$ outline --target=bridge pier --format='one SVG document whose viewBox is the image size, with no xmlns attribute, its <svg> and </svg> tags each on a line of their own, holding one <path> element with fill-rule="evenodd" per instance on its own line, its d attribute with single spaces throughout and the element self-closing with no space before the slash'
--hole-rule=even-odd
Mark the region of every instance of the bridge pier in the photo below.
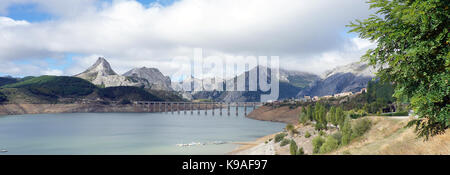
<svg viewBox="0 0 450 175">
<path fill-rule="evenodd" d="M 236 102 L 235 113 L 236 116 L 238 116 L 238 108 L 239 104 L 240 103 Z"/>
<path fill-rule="evenodd" d="M 246 117 L 247 113 L 247 106 L 245 102 L 244 102 L 243 106 L 244 104 L 244 114 Z"/>
<path fill-rule="evenodd" d="M 214 102 L 210 105 L 212 105 L 211 108 L 212 112 L 211 110 L 213 117 L 214 115 Z"/>
</svg>

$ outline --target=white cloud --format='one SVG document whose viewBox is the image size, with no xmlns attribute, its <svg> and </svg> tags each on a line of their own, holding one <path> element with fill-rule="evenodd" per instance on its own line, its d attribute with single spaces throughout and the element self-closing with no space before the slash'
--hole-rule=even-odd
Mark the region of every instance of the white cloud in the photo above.
<svg viewBox="0 0 450 175">
<path fill-rule="evenodd" d="M 74 10 L 67 13 L 52 11 L 50 7 L 67 8 L 63 3 L 42 3 L 42 7 L 56 14 L 62 14 L 64 18 L 52 21 L 0 27 L 0 36 L 4 42 L 0 43 L 0 61 L 5 62 L 21 59 L 36 59 L 48 57 L 61 58 L 64 53 L 76 53 L 88 56 L 74 58 L 73 68 L 64 69 L 64 74 L 71 75 L 86 68 L 95 61 L 95 56 L 102 55 L 109 60 L 116 72 L 123 73 L 133 67 L 156 67 L 166 74 L 170 74 L 187 65 L 173 65 L 172 58 L 179 56 L 193 56 L 193 48 L 203 48 L 205 57 L 209 54 L 230 55 L 280 56 L 281 66 L 291 69 L 320 73 L 331 67 L 357 60 L 366 47 L 364 42 L 342 34 L 346 32 L 344 26 L 354 19 L 366 17 L 369 13 L 368 8 L 364 1 L 356 0 L 335 1 L 331 0 L 244 0 L 182 0 L 166 7 L 155 4 L 146 7 L 136 1 L 114 1 L 110 4 L 106 3 L 98 9 L 92 1 L 86 0 L 74 5 Z M 85 5 L 87 10 L 79 10 L 77 5 Z"/>
<path fill-rule="evenodd" d="M 43 73 L 40 74 L 45 75 L 54 75 L 58 76 L 63 75 L 63 72 L 61 70 L 55 69 L 47 69 L 41 72 Z"/>
</svg>

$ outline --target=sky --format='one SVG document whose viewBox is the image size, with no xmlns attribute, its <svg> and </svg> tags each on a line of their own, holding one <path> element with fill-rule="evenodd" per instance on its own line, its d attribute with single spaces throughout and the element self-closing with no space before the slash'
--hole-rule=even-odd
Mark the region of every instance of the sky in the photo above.
<svg viewBox="0 0 450 175">
<path fill-rule="evenodd" d="M 364 0 L 235 0 L 64 0 L 0 0 L 0 76 L 10 75 L 15 77 L 49 75 L 74 75 L 83 71 L 95 62 L 98 57 L 105 57 L 117 73 L 121 74 L 135 67 L 156 67 L 164 74 L 169 76 L 190 71 L 190 60 L 184 57 L 193 57 L 195 49 L 201 48 L 204 57 L 215 56 L 239 63 L 239 56 L 278 56 L 280 60 L 280 68 L 321 74 L 335 67 L 358 61 L 368 48 L 374 47 L 373 43 L 359 38 L 356 34 L 348 33 L 347 24 L 356 19 L 367 18 L 371 12 Z"/>
</svg>

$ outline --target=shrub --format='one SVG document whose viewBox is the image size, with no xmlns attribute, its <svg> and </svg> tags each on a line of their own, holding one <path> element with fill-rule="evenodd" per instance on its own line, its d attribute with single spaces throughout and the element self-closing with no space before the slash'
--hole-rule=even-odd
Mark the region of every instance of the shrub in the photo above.
<svg viewBox="0 0 450 175">
<path fill-rule="evenodd" d="M 320 136 L 322 136 L 326 135 L 324 131 L 322 130 L 320 130 L 319 133 Z"/>
<path fill-rule="evenodd" d="M 290 133 L 292 133 L 290 134 L 294 133 L 295 127 L 291 124 L 287 124 L 286 126 L 286 130 Z"/>
<path fill-rule="evenodd" d="M 327 153 L 332 151 L 338 148 L 339 145 L 338 140 L 337 140 L 332 136 L 328 136 L 326 140 L 320 148 L 320 153 Z"/>
<path fill-rule="evenodd" d="M 342 136 L 341 132 L 337 132 L 331 135 L 331 136 L 337 140 L 339 145 L 341 144 Z"/>
<path fill-rule="evenodd" d="M 313 147 L 313 153 L 319 153 L 320 151 L 321 146 L 322 146 L 325 141 L 326 140 L 322 137 L 320 136 L 315 137 L 312 141 Z"/>
<path fill-rule="evenodd" d="M 281 147 L 284 146 L 288 145 L 290 142 L 288 139 L 283 139 L 280 144 Z"/>
<path fill-rule="evenodd" d="M 297 152 L 297 155 L 305 155 L 303 147 L 300 147 Z"/>
<path fill-rule="evenodd" d="M 295 141 L 293 140 L 291 140 L 290 143 L 290 154 L 293 155 L 297 155 L 298 147 Z"/>
<path fill-rule="evenodd" d="M 312 135 L 307 131 L 306 131 L 305 136 L 305 138 L 308 138 Z"/>
<path fill-rule="evenodd" d="M 380 116 L 408 116 L 409 114 L 409 112 L 405 111 L 399 111 L 401 112 L 388 113 L 384 114 L 380 114 Z"/>
<path fill-rule="evenodd" d="M 294 140 L 290 140 L 290 154 L 293 155 L 303 155 L 305 154 L 304 151 L 303 147 L 298 148 L 298 147 L 295 141 Z"/>
<path fill-rule="evenodd" d="M 352 127 L 352 138 L 355 138 L 361 136 L 370 129 L 371 125 L 371 121 L 369 119 L 365 118 L 363 119 L 357 120 L 355 124 Z"/>
<path fill-rule="evenodd" d="M 284 138 L 287 134 L 285 133 L 280 133 L 276 135 L 274 139 L 275 143 L 277 143 L 283 140 Z"/>
</svg>

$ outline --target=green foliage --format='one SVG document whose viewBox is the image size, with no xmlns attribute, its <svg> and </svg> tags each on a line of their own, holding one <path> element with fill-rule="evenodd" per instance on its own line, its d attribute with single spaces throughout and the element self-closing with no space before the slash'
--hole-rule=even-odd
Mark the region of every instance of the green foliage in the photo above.
<svg viewBox="0 0 450 175">
<path fill-rule="evenodd" d="M 287 134 L 285 133 L 280 133 L 276 135 L 274 139 L 275 143 L 277 143 L 283 140 L 286 135 L 287 137 Z"/>
<path fill-rule="evenodd" d="M 287 124 L 285 128 L 287 129 L 285 130 L 292 134 L 293 132 L 294 134 L 295 127 L 291 124 Z"/>
<path fill-rule="evenodd" d="M 18 80 L 14 78 L 4 77 L 0 77 L 0 86 L 6 85 L 8 84 L 12 84 L 18 82 Z"/>
<path fill-rule="evenodd" d="M 311 104 L 308 104 L 307 108 L 306 109 L 307 113 L 307 117 L 308 117 L 310 121 L 314 121 L 313 110 Z"/>
<path fill-rule="evenodd" d="M 41 77 L 30 78 L 16 83 L 3 86 L 5 88 L 22 88 L 27 90 L 36 95 L 45 96 L 53 98 L 64 97 L 75 97 L 84 96 L 89 94 L 93 92 L 96 88 L 93 84 L 83 79 L 75 77 L 61 76 L 39 76 Z"/>
<path fill-rule="evenodd" d="M 123 100 L 123 99 L 139 101 L 162 101 L 161 99 L 157 97 L 143 89 L 138 87 L 126 86 L 119 86 L 117 87 L 113 87 L 103 88 L 98 90 L 98 95 L 101 97 L 106 98 L 117 101 Z"/>
<path fill-rule="evenodd" d="M 394 102 L 395 100 L 393 96 L 394 92 L 394 88 L 392 84 L 388 82 L 385 82 L 372 80 L 368 82 L 367 89 L 367 93 L 364 94 L 364 97 L 368 103 L 380 102 L 380 104 L 385 104 Z"/>
<path fill-rule="evenodd" d="M 307 131 L 306 130 L 305 137 L 306 138 L 312 137 L 311 136 L 311 134 Z"/>
<path fill-rule="evenodd" d="M 336 109 L 333 105 L 330 109 L 330 110 L 327 115 L 328 119 L 327 119 L 329 123 L 333 124 L 334 126 L 338 126 L 338 119 L 336 113 Z"/>
<path fill-rule="evenodd" d="M 322 137 L 320 136 L 316 136 L 318 137 L 313 138 L 312 142 L 313 146 L 313 153 L 319 153 L 320 151 L 321 146 L 322 146 L 325 141 L 326 140 Z"/>
<path fill-rule="evenodd" d="M 355 23 L 352 22 L 349 26 L 354 28 L 350 31 L 359 33 L 360 37 L 372 40 L 377 42 L 377 48 L 368 50 L 363 57 L 364 60 L 368 60 L 370 64 L 379 66 L 377 75 L 385 82 L 394 82 L 395 86 L 395 92 L 394 96 L 397 98 L 408 97 L 411 101 L 411 106 L 420 118 L 411 121 L 407 126 L 415 126 L 418 136 L 428 138 L 435 135 L 443 133 L 450 127 L 450 88 L 449 84 L 450 74 L 449 28 L 450 24 L 449 16 L 448 1 L 436 0 L 421 1 L 399 0 L 385 1 L 387 0 L 370 0 L 371 8 L 377 8 L 375 14 L 362 21 L 357 19 Z"/>
<path fill-rule="evenodd" d="M 331 136 L 337 140 L 339 145 L 343 142 L 341 142 L 342 138 L 342 133 L 341 132 L 337 132 L 331 135 Z"/>
<path fill-rule="evenodd" d="M 315 129 L 318 130 L 327 129 L 327 125 L 326 114 L 327 113 L 324 105 L 318 102 L 316 102 L 314 109 L 314 113 L 313 115 L 314 119 L 316 122 Z"/>
<path fill-rule="evenodd" d="M 295 141 L 294 140 L 290 140 L 290 154 L 293 155 L 303 155 L 305 154 L 304 151 L 303 147 L 298 148 L 298 147 Z"/>
<path fill-rule="evenodd" d="M 332 136 L 328 136 L 326 140 L 320 148 L 320 153 L 327 153 L 332 151 L 338 148 L 339 144 L 338 140 L 337 140 Z"/>
<path fill-rule="evenodd" d="M 7 101 L 7 97 L 1 92 L 0 93 L 0 103 L 2 103 L 6 101 Z"/>
<path fill-rule="evenodd" d="M 305 155 L 305 153 L 303 147 L 300 147 L 297 152 L 296 155 Z"/>
<path fill-rule="evenodd" d="M 341 140 L 342 145 L 346 145 L 350 143 L 352 134 L 352 130 L 351 123 L 349 118 L 346 118 L 341 128 L 342 137 Z"/>
<path fill-rule="evenodd" d="M 367 116 L 367 113 L 363 110 L 354 111 L 356 110 L 351 110 L 347 112 L 348 116 L 353 119 L 356 119 L 362 117 Z"/>
<path fill-rule="evenodd" d="M 357 120 L 356 121 L 354 125 L 352 125 L 352 138 L 355 138 L 361 136 L 367 131 L 370 129 L 371 125 L 372 125 L 370 120 L 366 118 L 361 119 Z"/>
<path fill-rule="evenodd" d="M 293 155 L 297 155 L 298 147 L 295 141 L 293 140 L 291 140 L 290 143 L 290 154 Z"/>
<path fill-rule="evenodd" d="M 346 117 L 345 116 L 343 109 L 340 107 L 339 106 L 336 110 L 336 122 L 340 127 L 340 129 L 343 125 Z"/>
<path fill-rule="evenodd" d="M 388 113 L 384 114 L 380 114 L 380 116 L 408 116 L 409 114 L 409 112 L 405 111 L 399 111 L 401 112 Z"/>
<path fill-rule="evenodd" d="M 283 139 L 280 144 L 281 147 L 284 146 L 288 145 L 290 142 L 291 141 L 287 139 Z"/>
<path fill-rule="evenodd" d="M 324 131 L 322 130 L 320 130 L 319 133 L 320 136 L 322 136 L 326 135 Z"/>
<path fill-rule="evenodd" d="M 299 115 L 299 123 L 303 124 L 307 124 L 309 119 L 306 108 L 303 106 L 302 105 L 302 109 L 300 114 Z"/>
</svg>

